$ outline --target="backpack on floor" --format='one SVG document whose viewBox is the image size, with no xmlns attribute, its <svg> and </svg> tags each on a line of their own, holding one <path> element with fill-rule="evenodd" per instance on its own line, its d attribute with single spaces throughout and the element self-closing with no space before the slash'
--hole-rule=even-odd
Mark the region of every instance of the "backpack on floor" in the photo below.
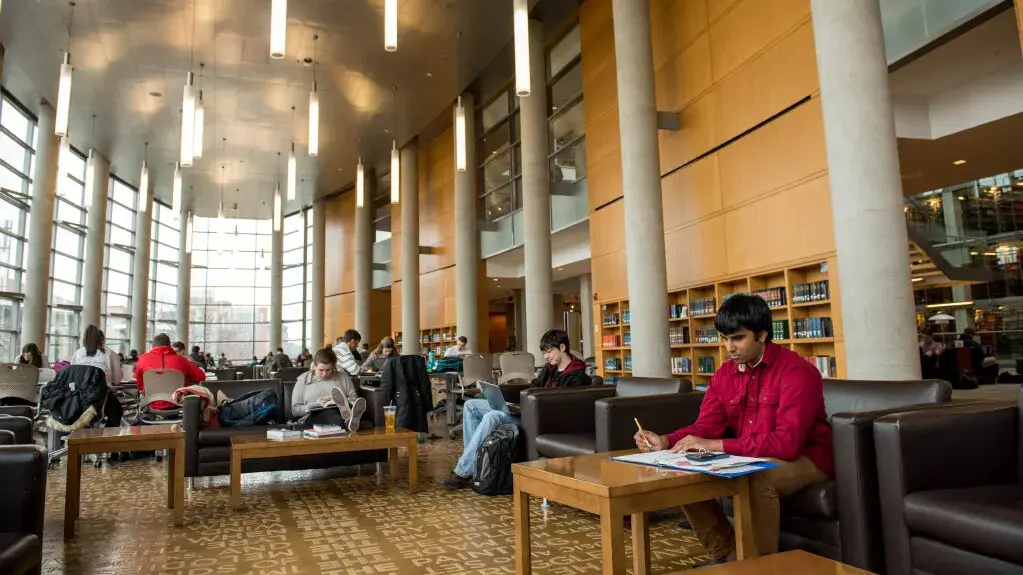
<svg viewBox="0 0 1023 575">
<path fill-rule="evenodd" d="M 523 439 L 521 430 L 517 425 L 509 424 L 497 425 L 477 451 L 476 458 L 476 469 L 470 484 L 473 490 L 482 495 L 506 495 L 513 493 L 513 477 L 511 468 L 512 464 L 521 461 L 523 457 Z"/>
<path fill-rule="evenodd" d="M 223 427 L 239 427 L 257 425 L 266 425 L 275 423 L 281 420 L 281 411 L 276 392 L 271 389 L 263 389 L 249 392 L 223 405 L 218 408 L 218 419 Z"/>
</svg>

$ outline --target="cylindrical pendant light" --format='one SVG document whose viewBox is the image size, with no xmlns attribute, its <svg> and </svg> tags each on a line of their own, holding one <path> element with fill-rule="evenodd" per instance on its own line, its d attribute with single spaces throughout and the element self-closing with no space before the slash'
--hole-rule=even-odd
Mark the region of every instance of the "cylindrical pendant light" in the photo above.
<svg viewBox="0 0 1023 575">
<path fill-rule="evenodd" d="M 293 144 L 289 153 L 288 162 L 287 200 L 291 201 L 295 200 L 297 184 L 297 160 L 294 148 L 294 143 Z"/>
<path fill-rule="evenodd" d="M 278 183 L 275 190 L 273 201 L 273 229 L 275 233 L 281 231 L 282 219 L 282 204 L 280 188 Z"/>
<path fill-rule="evenodd" d="M 362 208 L 364 205 L 364 197 L 365 193 L 364 182 L 364 168 L 360 157 L 358 160 L 356 176 L 356 203 L 358 208 Z"/>
<path fill-rule="evenodd" d="M 69 139 L 67 136 L 61 136 L 59 141 L 58 158 L 58 177 L 56 187 L 56 196 L 65 198 L 67 190 L 67 168 L 70 158 L 71 153 Z"/>
<path fill-rule="evenodd" d="M 146 214 L 149 194 L 149 172 L 146 160 L 144 160 L 142 164 L 140 178 L 139 193 L 138 200 L 139 198 L 138 211 Z"/>
<path fill-rule="evenodd" d="M 201 89 L 198 94 L 194 116 L 194 136 L 192 153 L 194 158 L 202 158 L 203 150 L 204 128 L 204 108 Z"/>
<path fill-rule="evenodd" d="M 396 141 L 392 141 L 390 185 L 391 189 L 391 204 L 398 204 L 400 200 L 400 157 L 398 149 L 396 147 Z"/>
<path fill-rule="evenodd" d="M 398 0 L 385 0 L 385 29 L 384 33 L 385 39 L 385 50 L 389 52 L 393 52 L 397 50 L 398 44 Z"/>
<path fill-rule="evenodd" d="M 282 59 L 285 55 L 286 38 L 287 16 L 287 0 L 271 0 L 270 44 L 270 57 L 274 59 Z"/>
<path fill-rule="evenodd" d="M 65 52 L 63 63 L 60 68 L 57 105 L 56 111 L 55 132 L 56 136 L 67 136 L 68 124 L 70 99 L 72 84 L 72 67 L 70 63 L 70 52 Z"/>
<path fill-rule="evenodd" d="M 86 161 L 86 168 L 84 185 L 83 206 L 86 210 L 90 209 L 92 205 L 92 200 L 93 190 L 95 183 L 95 164 L 94 149 L 90 149 Z"/>
<path fill-rule="evenodd" d="M 318 155 L 318 135 L 319 113 L 319 102 L 316 82 L 314 82 L 312 89 L 309 95 L 309 123 L 308 146 L 308 155 L 314 157 Z"/>
<path fill-rule="evenodd" d="M 187 254 L 192 254 L 193 224 L 193 215 L 191 211 L 189 211 L 187 217 L 185 234 L 186 232 L 186 245 L 185 249 Z"/>
<path fill-rule="evenodd" d="M 193 84 L 194 78 L 193 72 L 188 72 L 186 76 L 186 80 L 183 91 L 183 96 L 181 130 L 180 157 L 179 162 L 181 166 L 189 167 L 192 165 L 194 140 L 194 129 L 196 106 L 196 96 Z"/>
<path fill-rule="evenodd" d="M 174 219 L 178 219 L 181 211 L 182 181 L 181 165 L 176 165 L 173 177 L 172 198 L 172 216 Z"/>
<path fill-rule="evenodd" d="M 462 103 L 461 95 L 459 96 L 455 110 L 455 149 L 456 169 L 461 172 L 465 172 L 467 168 L 466 131 L 466 124 L 465 109 Z"/>
<path fill-rule="evenodd" d="M 528 97 L 531 91 L 530 78 L 529 51 L 529 29 L 527 0 L 513 0 L 514 49 L 515 59 L 515 74 L 516 92 L 519 97 Z"/>
<path fill-rule="evenodd" d="M 223 208 L 223 201 L 222 199 L 218 206 L 217 225 L 217 238 L 218 254 L 223 252 L 225 229 L 225 222 Z"/>
</svg>

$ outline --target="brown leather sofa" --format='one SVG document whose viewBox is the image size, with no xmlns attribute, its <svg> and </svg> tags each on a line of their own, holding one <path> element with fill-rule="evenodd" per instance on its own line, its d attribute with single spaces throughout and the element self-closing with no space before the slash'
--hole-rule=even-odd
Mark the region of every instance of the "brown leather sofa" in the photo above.
<svg viewBox="0 0 1023 575">
<path fill-rule="evenodd" d="M 182 426 L 185 432 L 185 477 L 229 475 L 231 437 L 240 434 L 264 434 L 270 426 L 259 426 L 201 429 L 201 399 L 190 395 L 183 401 L 183 417 Z M 300 456 L 286 458 L 245 460 L 242 469 L 244 473 L 267 471 L 313 469 L 374 463 L 387 461 L 387 450 L 333 454 Z M 283 413 L 282 424 L 293 419 L 291 412 L 291 399 L 295 382 L 282 383 L 279 379 L 207 382 L 203 384 L 215 394 L 220 390 L 229 397 L 238 397 L 247 392 L 271 388 L 276 390 Z M 384 427 L 383 407 L 388 403 L 386 392 L 378 388 L 360 387 L 360 396 L 367 401 L 367 408 L 361 422 L 362 427 Z"/>
<path fill-rule="evenodd" d="M 892 414 L 877 420 L 874 425 L 887 572 L 891 575 L 1018 575 L 1023 574 L 1023 393 L 1022 389 L 1017 403 L 997 402 L 950 406 L 940 409 Z"/>
<path fill-rule="evenodd" d="M 525 431 L 527 454 L 529 461 L 544 457 L 559 457 L 624 449 L 635 447 L 633 436 L 636 430 L 634 418 L 638 418 L 644 427 L 650 429 L 673 429 L 695 420 L 703 397 L 702 393 L 693 393 L 690 380 L 667 378 L 621 378 L 617 384 L 565 389 L 530 389 L 521 393 L 522 425 Z"/>
<path fill-rule="evenodd" d="M 46 488 L 47 452 L 43 447 L 35 445 L 2 445 L 0 449 L 0 482 L 6 495 L 0 498 L 0 573 L 7 575 L 41 574 L 43 525 Z"/>
</svg>

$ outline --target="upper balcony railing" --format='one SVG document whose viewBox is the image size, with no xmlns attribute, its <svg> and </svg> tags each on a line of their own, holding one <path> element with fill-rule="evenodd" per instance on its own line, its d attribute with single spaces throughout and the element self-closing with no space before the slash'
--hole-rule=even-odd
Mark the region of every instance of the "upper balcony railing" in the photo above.
<svg viewBox="0 0 1023 575">
<path fill-rule="evenodd" d="M 921 48 L 979 14 L 994 6 L 1002 3 L 1007 0 L 880 0 L 887 61 L 890 65 Z"/>
</svg>

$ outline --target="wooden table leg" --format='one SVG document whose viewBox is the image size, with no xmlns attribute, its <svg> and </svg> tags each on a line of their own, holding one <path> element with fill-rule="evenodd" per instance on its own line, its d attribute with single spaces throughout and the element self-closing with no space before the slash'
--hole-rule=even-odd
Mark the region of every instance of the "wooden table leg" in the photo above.
<svg viewBox="0 0 1023 575">
<path fill-rule="evenodd" d="M 179 441 L 173 452 L 172 459 L 173 463 L 172 467 L 174 474 L 168 477 L 168 483 L 173 485 L 173 490 L 174 526 L 181 527 L 184 523 L 184 454 L 185 450 L 183 441 Z"/>
<path fill-rule="evenodd" d="M 623 516 L 616 510 L 610 499 L 600 499 L 600 514 L 603 573 L 607 575 L 617 575 L 625 573 L 624 530 Z"/>
<path fill-rule="evenodd" d="M 167 509 L 175 509 L 174 500 L 174 494 L 175 490 L 174 479 L 176 476 L 176 449 L 168 449 L 166 460 L 167 470 Z"/>
<path fill-rule="evenodd" d="M 230 499 L 231 507 L 236 510 L 241 509 L 240 493 L 241 487 L 241 467 L 242 461 L 240 452 L 232 449 L 230 464 Z"/>
<path fill-rule="evenodd" d="M 733 497 L 733 506 L 734 528 L 736 547 L 736 559 L 740 560 L 758 557 L 758 553 L 751 513 L 749 483 L 749 475 L 736 478 L 737 486 L 737 492 Z"/>
<path fill-rule="evenodd" d="M 81 456 L 77 447 L 69 444 L 66 456 L 67 474 L 65 490 L 65 513 L 64 536 L 67 540 L 73 538 L 75 533 L 75 522 L 79 515 L 81 471 Z"/>
<path fill-rule="evenodd" d="M 515 542 L 516 574 L 523 575 L 531 573 L 531 560 L 530 539 L 529 494 L 521 490 L 517 478 L 514 483 L 513 504 L 514 508 Z"/>
<path fill-rule="evenodd" d="M 388 448 L 388 460 L 390 480 L 393 481 L 397 478 L 398 474 L 398 448 Z"/>
<path fill-rule="evenodd" d="M 632 530 L 632 541 L 634 560 L 634 575 L 644 575 L 650 573 L 650 555 L 649 526 L 647 517 L 645 513 L 637 513 L 631 515 Z"/>
<path fill-rule="evenodd" d="M 414 438 L 409 441 L 408 449 L 409 469 L 409 489 L 410 493 L 415 493 L 418 489 L 418 469 L 417 465 L 418 449 L 418 438 Z"/>
</svg>

